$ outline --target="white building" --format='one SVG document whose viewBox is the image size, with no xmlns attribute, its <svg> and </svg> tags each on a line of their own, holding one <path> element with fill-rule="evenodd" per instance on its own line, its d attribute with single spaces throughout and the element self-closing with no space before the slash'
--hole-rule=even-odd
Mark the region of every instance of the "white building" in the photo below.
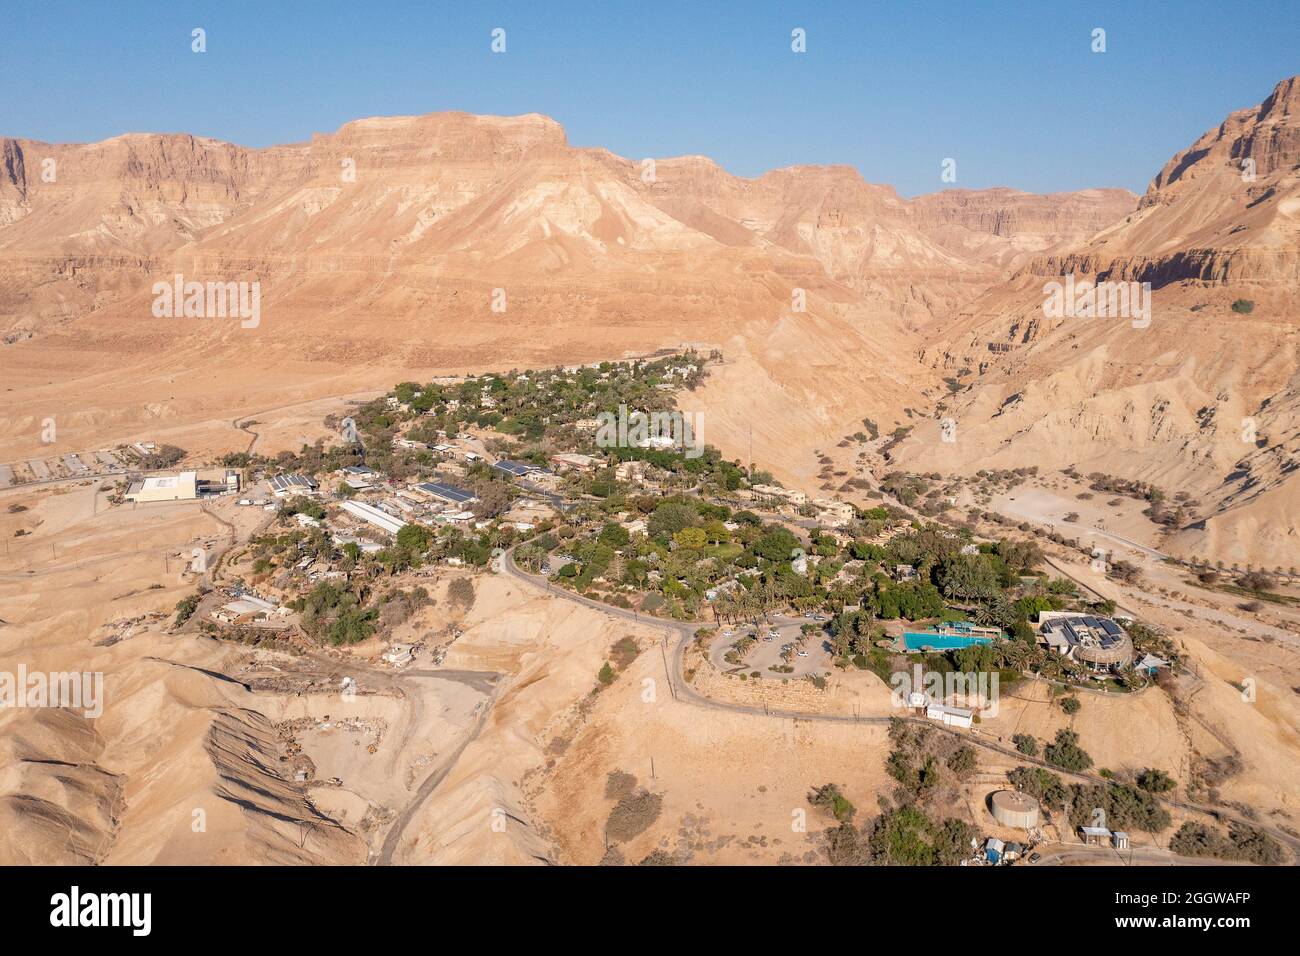
<svg viewBox="0 0 1300 956">
<path fill-rule="evenodd" d="M 352 515 L 395 536 L 406 523 L 369 504 L 349 500 L 341 503 L 340 508 Z"/>
<path fill-rule="evenodd" d="M 212 611 L 211 616 L 216 620 L 226 623 L 249 623 L 268 619 L 272 613 L 285 614 L 284 610 L 279 608 L 276 604 L 251 594 L 244 593 L 234 600 Z"/>
<path fill-rule="evenodd" d="M 152 502 L 197 499 L 197 474 L 193 470 L 173 476 L 147 477 L 140 481 L 132 483 L 125 496 L 126 500 L 138 502 Z"/>
<path fill-rule="evenodd" d="M 935 702 L 930 702 L 927 707 L 926 716 L 931 719 L 939 721 L 947 726 L 963 728 L 971 728 L 973 721 L 973 715 L 972 711 Z"/>
</svg>

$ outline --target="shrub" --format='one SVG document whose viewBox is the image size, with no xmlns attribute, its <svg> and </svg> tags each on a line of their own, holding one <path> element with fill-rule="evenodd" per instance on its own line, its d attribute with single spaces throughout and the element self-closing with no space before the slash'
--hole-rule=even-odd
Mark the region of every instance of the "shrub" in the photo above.
<svg viewBox="0 0 1300 956">
<path fill-rule="evenodd" d="M 659 817 L 662 806 L 662 799 L 660 795 L 641 790 L 623 797 L 609 815 L 605 828 L 607 837 L 613 840 L 624 842 L 640 834 L 650 827 Z"/>
<path fill-rule="evenodd" d="M 821 787 L 815 788 L 808 796 L 809 804 L 829 811 L 837 821 L 842 823 L 851 821 L 857 809 L 842 793 L 838 785 L 833 783 L 829 783 Z"/>
<path fill-rule="evenodd" d="M 473 607 L 476 597 L 475 590 L 472 582 L 467 578 L 456 578 L 448 585 L 448 597 L 449 601 L 467 611 Z"/>
<path fill-rule="evenodd" d="M 1077 744 L 1078 735 L 1072 731 L 1061 729 L 1057 734 L 1053 743 L 1044 748 L 1044 757 L 1051 764 L 1065 770 L 1079 772 L 1087 769 L 1093 765 L 1092 758 Z"/>
<path fill-rule="evenodd" d="M 1136 779 L 1138 786 L 1147 791 L 1154 793 L 1163 793 L 1175 788 L 1177 782 L 1164 771 L 1152 768 L 1147 768 L 1138 775 Z"/>
<path fill-rule="evenodd" d="M 1232 303 L 1231 307 L 1233 312 L 1244 315 L 1252 313 L 1255 305 L 1253 300 L 1239 298 Z"/>
<path fill-rule="evenodd" d="M 175 623 L 178 626 L 184 624 L 194 613 L 202 598 L 202 594 L 196 593 L 179 601 L 175 607 L 176 612 Z"/>
</svg>

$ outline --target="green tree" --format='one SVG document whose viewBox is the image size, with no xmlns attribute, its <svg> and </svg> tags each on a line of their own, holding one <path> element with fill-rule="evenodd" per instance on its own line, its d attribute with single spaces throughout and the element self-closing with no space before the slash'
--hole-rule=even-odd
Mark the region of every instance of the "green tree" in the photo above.
<svg viewBox="0 0 1300 956">
<path fill-rule="evenodd" d="M 614 522 L 610 522 L 605 524 L 599 536 L 600 542 L 613 548 L 622 548 L 630 542 L 630 533 L 622 526 Z"/>
<path fill-rule="evenodd" d="M 693 527 L 681 529 L 672 536 L 680 547 L 688 549 L 701 549 L 707 545 L 707 534 L 703 528 Z"/>
<path fill-rule="evenodd" d="M 955 599 L 988 601 L 1001 594 L 1001 587 L 993 567 L 979 554 L 958 554 L 945 563 L 940 573 L 939 583 L 944 595 Z"/>
<path fill-rule="evenodd" d="M 405 524 L 396 534 L 396 545 L 403 550 L 415 554 L 422 554 L 427 550 L 431 542 L 431 533 L 428 528 L 421 525 L 411 524 Z"/>
<path fill-rule="evenodd" d="M 699 516 L 695 509 L 687 505 L 673 502 L 666 502 L 657 506 L 647 522 L 647 531 L 650 537 L 666 541 L 682 529 L 693 526 L 698 522 Z"/>
<path fill-rule="evenodd" d="M 1051 764 L 1065 770 L 1077 772 L 1086 770 L 1094 764 L 1092 758 L 1078 746 L 1078 736 L 1075 732 L 1063 729 L 1057 732 L 1054 742 L 1044 749 L 1044 757 Z"/>
<path fill-rule="evenodd" d="M 1171 777 L 1165 771 L 1153 768 L 1148 768 L 1139 773 L 1136 779 L 1137 785 L 1144 790 L 1153 793 L 1162 793 L 1170 791 L 1176 787 L 1176 781 Z"/>
</svg>

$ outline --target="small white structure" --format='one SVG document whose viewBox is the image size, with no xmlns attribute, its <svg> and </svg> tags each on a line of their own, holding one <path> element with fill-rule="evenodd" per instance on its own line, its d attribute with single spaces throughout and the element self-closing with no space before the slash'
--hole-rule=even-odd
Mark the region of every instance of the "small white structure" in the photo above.
<svg viewBox="0 0 1300 956">
<path fill-rule="evenodd" d="M 412 646 L 408 644 L 394 644 L 382 654 L 382 659 L 389 664 L 396 666 L 403 666 L 409 663 L 413 660 L 413 653 Z"/>
<path fill-rule="evenodd" d="M 971 728 L 973 720 L 973 712 L 968 710 L 930 701 L 926 711 L 926 716 L 931 719 L 940 721 L 946 726 L 965 728 Z"/>
<path fill-rule="evenodd" d="M 1100 827 L 1084 826 L 1079 828 L 1084 843 L 1090 845 L 1103 846 L 1112 841 L 1112 833 L 1107 827 Z"/>
</svg>

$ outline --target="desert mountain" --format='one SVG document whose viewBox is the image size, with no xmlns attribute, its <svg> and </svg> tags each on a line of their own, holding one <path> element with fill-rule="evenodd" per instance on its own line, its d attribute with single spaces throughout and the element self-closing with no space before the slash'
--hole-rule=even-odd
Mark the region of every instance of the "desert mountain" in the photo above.
<svg viewBox="0 0 1300 956">
<path fill-rule="evenodd" d="M 747 400 L 715 402 L 722 439 L 759 421 L 824 436 L 866 403 L 887 423 L 922 403 L 927 379 L 914 328 L 998 283 L 1016 256 L 1049 250 L 1131 210 L 1135 198 L 1119 190 L 1038 197 L 1008 190 L 947 192 L 911 202 L 843 167 L 796 167 L 742 180 L 700 156 L 638 163 L 601 150 L 571 148 L 559 124 L 538 114 L 506 118 L 445 114 L 359 120 L 304 144 L 254 150 L 187 136 L 131 135 L 85 146 L 4 139 L 0 191 L 0 331 L 11 345 L 0 353 L 7 378 L 21 386 L 2 425 L 12 447 L 33 441 L 41 418 L 57 412 L 68 441 L 141 430 L 319 395 L 349 393 L 416 373 L 614 357 L 689 341 L 724 346 Z M 153 284 L 180 273 L 188 280 L 261 283 L 262 317 L 256 328 L 152 316 Z M 92 407 L 58 399 L 70 377 L 96 398 Z M 506 313 L 491 311 L 496 289 L 504 292 Z M 807 311 L 797 311 L 795 289 L 805 290 Z"/>
<path fill-rule="evenodd" d="M 1038 465 L 1139 478 L 1197 501 L 1171 529 L 1171 553 L 1289 566 L 1300 560 L 1300 403 L 1300 352 L 1296 292 L 1300 271 L 1300 78 L 1284 80 L 1259 107 L 1238 111 L 1169 161 L 1154 179 L 1135 211 L 1070 250 L 1033 257 L 1008 282 L 985 291 L 952 320 L 937 319 L 923 330 L 937 344 L 928 346 L 923 359 L 962 382 L 943 412 L 957 421 L 957 442 L 938 446 L 933 422 L 897 450 L 908 467 L 952 469 Z M 1149 319 L 1050 317 L 1044 307 L 1054 282 L 1064 283 L 1075 282 L 1151 283 Z"/>
<path fill-rule="evenodd" d="M 0 139 L 0 334 L 0 365 L 15 389 L 1 425 L 10 449 L 34 447 L 42 417 L 56 413 L 69 443 L 110 440 L 321 396 L 353 393 L 421 374 L 609 358 L 689 342 L 721 347 L 727 359 L 695 399 L 710 418 L 709 438 L 734 454 L 775 461 L 786 480 L 810 480 L 812 453 L 871 419 L 886 429 L 949 415 L 960 421 L 959 442 L 939 445 L 924 423 L 894 453 L 896 464 L 941 471 L 999 463 L 1105 471 L 1193 490 L 1200 505 L 1171 548 L 1228 548 L 1238 532 L 1274 564 L 1295 544 L 1295 520 L 1280 516 L 1294 461 L 1296 214 L 1297 82 L 1290 79 L 1257 108 L 1239 111 L 1166 164 L 1141 200 L 1120 189 L 1037 196 L 1009 189 L 949 190 L 908 200 L 844 167 L 791 167 L 746 180 L 697 155 L 645 162 L 569 145 L 561 126 L 545 116 L 487 117 L 456 113 L 358 120 L 308 142 L 257 150 L 184 135 L 129 135 L 87 146 Z M 1155 320 L 1148 327 L 1045 317 L 1043 283 L 1066 274 L 1152 282 Z M 261 283 L 258 325 L 153 317 L 153 283 L 181 274 L 188 280 Z M 1248 417 L 1264 443 L 1245 447 L 1239 436 Z M 1228 308 L 1239 297 L 1256 304 L 1250 316 Z M 941 379 L 955 377 L 961 390 L 947 397 Z"/>
</svg>

